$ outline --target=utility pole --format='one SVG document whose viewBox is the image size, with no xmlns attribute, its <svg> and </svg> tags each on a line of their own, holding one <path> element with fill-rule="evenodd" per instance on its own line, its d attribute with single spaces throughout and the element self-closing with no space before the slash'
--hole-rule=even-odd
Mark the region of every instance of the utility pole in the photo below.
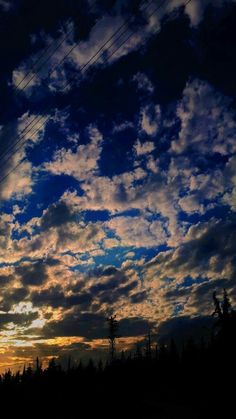
<svg viewBox="0 0 236 419">
<path fill-rule="evenodd" d="M 150 328 L 147 336 L 146 347 L 146 357 L 149 359 L 151 359 L 152 351 L 151 347 L 152 347 L 151 337 L 151 333 Z"/>
<path fill-rule="evenodd" d="M 116 319 L 116 315 L 112 316 L 111 314 L 111 316 L 107 318 L 108 325 L 109 331 L 108 335 L 109 345 L 109 352 L 111 361 L 113 361 L 115 357 L 116 347 L 116 338 L 118 337 L 117 332 L 119 327 L 118 322 Z"/>
</svg>

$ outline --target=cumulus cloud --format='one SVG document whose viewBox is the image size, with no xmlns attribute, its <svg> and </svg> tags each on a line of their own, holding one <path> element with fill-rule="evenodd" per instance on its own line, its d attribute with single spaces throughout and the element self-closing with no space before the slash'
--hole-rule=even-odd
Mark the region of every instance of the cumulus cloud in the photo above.
<svg viewBox="0 0 236 419">
<path fill-rule="evenodd" d="M 66 295 L 62 287 L 58 284 L 55 286 L 37 291 L 31 292 L 31 300 L 35 306 L 50 306 L 54 308 L 57 308 L 61 307 L 66 308 L 70 308 L 77 305 L 84 309 L 88 309 L 90 305 L 92 299 L 92 295 L 87 292 L 82 292 L 75 294 Z"/>
<path fill-rule="evenodd" d="M 224 220 L 213 220 L 193 226 L 189 230 L 184 243 L 175 249 L 160 253 L 144 266 L 144 276 L 152 289 L 151 293 L 157 300 L 160 305 L 168 309 L 168 318 L 175 314 L 175 308 L 180 313 L 190 316 L 203 315 L 208 315 L 212 308 L 212 294 L 215 289 L 221 289 L 225 287 L 229 292 L 231 296 L 235 299 L 234 285 L 235 279 L 235 244 L 233 239 L 235 232 L 235 217 L 232 216 Z"/>
<path fill-rule="evenodd" d="M 40 80 L 39 76 L 35 73 L 26 69 L 23 65 L 22 68 L 19 68 L 13 71 L 12 76 L 12 83 L 14 87 L 25 92 L 25 93 L 30 94 L 31 92 L 32 87 L 35 87 L 40 85 Z"/>
<path fill-rule="evenodd" d="M 141 128 L 147 135 L 152 136 L 156 135 L 158 131 L 161 114 L 160 106 L 159 105 L 153 106 L 149 105 L 151 106 L 147 106 L 141 110 L 140 122 Z"/>
<path fill-rule="evenodd" d="M 22 262 L 21 265 L 16 267 L 15 270 L 16 275 L 19 276 L 21 282 L 23 286 L 29 286 L 31 285 L 36 286 L 40 285 L 46 281 L 47 277 L 46 266 L 43 261 L 39 261 L 35 262 L 31 261 L 30 263 L 26 262 Z"/>
<path fill-rule="evenodd" d="M 183 153 L 188 151 L 197 152 L 203 155 L 211 153 L 217 153 L 224 155 L 235 153 L 236 149 L 235 140 L 235 129 L 236 125 L 234 115 L 230 108 L 231 100 L 218 92 L 206 82 L 195 79 L 187 84 L 183 92 L 183 97 L 177 109 L 177 114 L 181 122 L 181 130 L 178 139 L 172 142 L 172 151 L 178 154 Z"/>
<path fill-rule="evenodd" d="M 138 140 L 134 147 L 135 151 L 138 157 L 139 156 L 146 155 L 152 152 L 155 148 L 155 147 L 154 143 L 150 141 L 145 141 L 147 142 L 142 143 Z"/>
<path fill-rule="evenodd" d="M 2 160 L 2 174 L 0 188 L 0 198 L 5 201 L 11 199 L 11 198 L 20 199 L 31 193 L 34 184 L 33 175 L 33 169 L 32 164 L 27 157 L 26 151 L 29 146 L 32 147 L 43 138 L 44 131 L 48 116 L 34 115 L 27 112 L 20 117 L 19 117 L 16 123 L 12 123 L 2 129 L 1 136 L 1 140 L 6 147 L 7 152 L 3 153 Z M 9 142 L 11 139 L 11 144 L 9 149 Z"/>
<path fill-rule="evenodd" d="M 198 224 L 190 228 L 184 243 L 176 249 L 160 254 L 152 261 L 148 264 L 148 269 L 157 269 L 158 278 L 173 277 L 181 279 L 189 274 L 193 277 L 202 276 L 206 276 L 211 279 L 217 279 L 219 276 L 224 277 L 232 277 L 234 274 L 234 266 L 235 248 L 233 239 L 235 228 L 235 220 L 233 216 L 224 220 L 220 220 L 214 219 L 208 222 Z M 175 271 L 178 266 L 178 272 Z"/>
<path fill-rule="evenodd" d="M 90 143 L 82 145 L 79 145 L 74 153 L 71 149 L 66 149 L 64 148 L 59 150 L 55 153 L 53 161 L 45 164 L 45 169 L 55 175 L 64 174 L 75 177 L 78 180 L 84 180 L 90 176 L 98 171 L 98 160 L 99 160 L 102 148 L 101 149 L 102 136 L 98 130 L 94 127 L 89 128 Z"/>
<path fill-rule="evenodd" d="M 32 192 L 33 181 L 32 176 L 32 164 L 26 159 L 25 161 L 25 153 L 20 151 L 15 154 L 11 156 L 7 163 L 3 168 L 3 174 L 1 183 L 0 188 L 0 196 L 3 201 L 6 201 L 14 197 L 20 199 Z"/>
<path fill-rule="evenodd" d="M 22 313 L 0 313 L 0 325 L 1 329 L 6 328 L 6 327 L 9 323 L 13 323 L 20 326 L 29 326 L 32 322 L 33 320 L 37 318 L 37 313 L 32 313 L 28 314 Z"/>
<path fill-rule="evenodd" d="M 58 31 L 60 35 L 56 41 L 58 46 L 55 51 L 49 46 L 55 43 L 49 35 L 44 35 L 44 41 L 47 47 L 47 59 L 44 66 L 40 65 L 42 61 L 34 67 L 34 63 L 38 61 L 42 51 L 37 52 L 30 57 L 27 62 L 21 63 L 18 67 L 14 69 L 12 77 L 14 86 L 17 86 L 24 77 L 24 80 L 19 87 L 24 90 L 25 94 L 29 95 L 36 92 L 35 88 L 43 81 L 47 81 L 50 90 L 66 92 L 70 89 L 69 77 L 67 70 L 68 66 L 79 70 L 79 76 L 86 73 L 87 69 L 93 66 L 108 65 L 122 57 L 127 55 L 132 51 L 145 44 L 146 40 L 155 32 L 160 23 L 160 17 L 156 14 L 150 16 L 155 7 L 143 7 L 142 4 L 138 12 L 139 18 L 135 20 L 133 15 L 126 24 L 127 16 L 123 16 L 122 12 L 109 14 L 104 11 L 102 15 L 98 16 L 93 27 L 92 27 L 86 40 L 80 40 L 79 45 L 77 39 L 73 39 L 73 33 L 76 33 L 75 23 L 71 20 L 66 22 Z M 107 41 L 111 38 L 113 34 L 117 35 L 108 42 Z M 136 30 L 134 34 L 133 25 Z"/>
<path fill-rule="evenodd" d="M 111 219 L 107 224 L 108 227 L 113 230 L 120 240 L 121 245 L 125 246 L 146 247 L 156 247 L 161 244 L 165 243 L 167 239 L 167 234 L 163 222 L 157 220 L 153 221 L 149 221 L 142 217 L 117 216 Z"/>
<path fill-rule="evenodd" d="M 90 110 L 82 106 L 78 109 L 79 121 L 75 121 L 69 107 L 56 112 L 46 132 L 57 141 L 47 143 L 46 153 L 39 143 L 44 137 L 47 116 L 25 111 L 9 129 L 1 128 L 1 143 L 4 147 L 14 135 L 24 134 L 25 145 L 9 161 L 2 176 L 19 164 L 1 184 L 0 195 L 3 211 L 0 218 L 0 254 L 1 322 L 5 340 L 8 332 L 18 349 L 18 355 L 23 356 L 19 346 L 32 336 L 30 354 L 60 354 L 60 348 L 87 350 L 103 345 L 107 333 L 106 316 L 115 312 L 119 318 L 122 335 L 134 342 L 134 336 L 143 336 L 151 325 L 164 338 L 171 333 L 182 334 L 184 327 L 189 332 L 196 319 L 196 331 L 199 324 L 208 325 L 207 317 L 211 312 L 211 294 L 216 289 L 226 288 L 233 302 L 235 301 L 235 220 L 233 214 L 236 208 L 235 117 L 233 102 L 206 81 L 194 79 L 188 81 L 178 102 L 163 105 L 158 103 L 159 92 L 152 67 L 147 73 L 142 65 L 132 75 L 132 64 L 126 77 L 118 82 L 119 87 L 128 84 L 135 96 L 135 112 L 129 113 L 117 112 L 117 119 L 109 121 L 98 111 L 97 116 L 93 111 L 95 99 Z M 114 8 L 100 17 L 100 8 L 94 25 L 80 44 L 75 46 L 73 20 L 64 22 L 64 28 L 59 28 L 56 46 L 70 32 L 71 36 L 64 41 L 42 70 L 33 69 L 20 86 L 25 105 L 33 101 L 35 110 L 42 105 L 37 100 L 49 90 L 53 102 L 59 91 L 61 99 L 72 71 L 81 80 L 83 66 L 102 44 L 124 21 L 128 4 Z M 91 66 L 96 66 L 96 71 L 86 73 L 95 79 L 105 67 L 109 77 L 109 65 L 145 44 L 146 40 L 160 27 L 160 18 L 185 3 L 181 0 L 167 2 L 150 20 L 144 12 L 139 12 L 139 22 L 133 22 L 136 32 L 111 59 L 108 55 L 123 41 L 122 36 L 110 50 L 106 49 Z M 112 136 L 121 138 L 124 130 L 129 151 L 122 156 L 123 160 L 107 174 L 103 161 L 107 159 L 105 145 L 108 140 L 111 145 L 109 152 L 116 154 Z M 16 66 L 12 73 L 12 83 L 15 87 L 27 73 L 42 52 L 38 51 Z M 188 3 L 185 8 L 193 26 L 198 25 L 210 0 Z M 49 46 L 52 37 L 42 32 L 31 37 L 32 44 L 39 42 Z M 72 52 L 61 66 L 57 65 L 71 47 Z M 34 120 L 34 129 L 28 131 L 26 126 Z M 48 81 L 48 87 L 40 88 L 41 80 Z M 0 1 L 5 11 L 9 2 Z M 33 336 L 39 336 L 41 344 L 35 342 Z M 83 78 L 82 92 L 88 86 Z M 220 0 L 214 3 L 214 7 L 223 4 Z M 55 66 L 55 70 L 49 76 L 48 71 Z M 32 76 L 27 89 L 23 88 Z M 156 247 L 160 252 L 153 257 Z M 143 47 L 139 54 L 147 53 Z M 29 200 L 22 201 L 28 194 Z M 34 146 L 40 153 L 34 153 Z"/>
</svg>

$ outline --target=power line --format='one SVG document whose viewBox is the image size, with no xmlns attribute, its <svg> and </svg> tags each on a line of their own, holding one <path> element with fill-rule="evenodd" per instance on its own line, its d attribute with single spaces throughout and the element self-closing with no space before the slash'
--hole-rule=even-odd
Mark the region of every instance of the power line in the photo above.
<svg viewBox="0 0 236 419">
<path fill-rule="evenodd" d="M 23 139 L 21 134 L 27 135 L 35 125 L 39 123 L 44 117 L 44 115 L 36 115 L 24 129 L 20 133 L 20 134 L 13 138 L 13 140 L 18 138 L 18 141 L 15 142 L 4 151 L 0 157 L 1 159 L 5 157 L 10 151 L 14 149 L 19 142 Z M 131 18 L 128 18 L 109 38 L 98 50 L 81 68 L 80 71 L 81 73 L 83 70 L 87 71 L 86 67 L 97 57 L 97 59 L 93 63 L 97 62 L 101 52 L 118 33 L 130 22 Z M 119 38 L 130 29 L 128 28 L 119 35 L 119 36 L 109 47 L 109 48 L 116 43 Z M 12 156 L 11 154 L 3 163 L 8 162 Z M 69 54 L 69 51 L 61 61 L 61 64 Z M 71 85 L 69 81 L 63 88 L 66 88 Z M 146 5 L 145 9 L 149 7 L 153 0 Z M 166 0 L 165 0 L 158 6 L 158 10 L 162 5 Z M 23 144 L 27 141 L 27 139 L 21 143 Z M 39 131 L 43 125 L 45 122 L 40 126 Z M 47 121 L 51 116 L 45 119 Z M 73 50 L 74 49 L 77 45 L 73 46 Z M 70 53 L 73 51 L 71 47 Z M 29 131 L 25 132 L 28 128 L 29 128 Z M 55 67 L 52 71 L 55 71 Z M 18 148 L 16 151 L 20 150 Z"/>
<path fill-rule="evenodd" d="M 58 50 L 61 46 L 73 32 L 75 27 L 71 27 L 73 28 L 63 37 L 59 43 L 45 61 L 43 61 L 39 68 L 36 68 L 38 64 L 39 64 L 41 60 L 51 48 L 53 46 L 54 42 L 47 46 L 45 50 L 40 55 L 29 70 L 13 89 L 16 89 L 17 91 L 16 94 L 19 94 L 19 90 L 17 90 L 20 86 L 23 82 L 30 75 L 33 70 L 39 71 L 43 66 Z M 25 89 L 35 76 L 35 74 L 33 74 L 29 81 L 27 83 L 20 91 L 21 92 Z M 91 11 L 96 4 L 96 2 L 94 2 L 91 6 L 88 11 Z"/>
<path fill-rule="evenodd" d="M 56 47 L 52 54 L 44 61 L 37 71 L 41 69 L 46 62 L 55 54 L 67 39 L 74 30 L 74 28 L 72 28 L 60 42 Z M 33 79 L 35 76 L 35 74 L 34 73 L 31 77 L 24 86 L 24 87 L 21 91 L 25 89 Z M 54 71 L 57 66 L 61 65 L 61 63 L 65 60 L 63 59 L 59 61 L 54 68 L 53 71 L 50 70 L 47 76 L 47 77 Z M 76 43 L 75 46 L 72 47 L 66 55 L 65 57 L 69 55 L 73 50 L 74 48 L 78 46 L 78 43 Z M 95 1 L 89 9 L 90 12 L 96 4 L 96 2 Z M 29 75 L 31 71 L 29 71 L 19 84 Z M 46 80 L 42 80 L 43 83 Z M 79 43 L 82 42 L 81 40 Z"/>
<path fill-rule="evenodd" d="M 18 90 L 19 86 L 21 85 L 23 81 L 27 79 L 27 78 L 36 67 L 46 53 L 49 51 L 53 44 L 51 43 L 43 52 L 25 75 L 18 83 L 14 88 L 16 91 L 16 96 L 24 91 L 25 89 L 35 77 L 35 74 L 32 74 L 30 78 L 27 81 L 27 82 L 22 89 Z M 73 27 L 62 39 L 56 47 L 48 57 L 42 63 L 35 71 L 39 71 L 59 49 L 67 39 L 72 33 L 74 29 Z M 65 60 L 73 51 L 78 45 L 81 41 L 76 43 L 69 49 L 69 50 L 63 58 L 56 64 L 52 70 L 50 70 L 46 78 L 41 80 L 42 84 L 46 84 L 46 79 L 55 71 L 57 67 L 61 65 Z M 91 6 L 89 9 L 90 12 L 96 4 L 96 0 Z M 46 87 L 48 87 L 47 84 Z"/>
<path fill-rule="evenodd" d="M 112 57 L 130 38 L 130 37 L 136 32 L 132 30 L 132 33 L 128 35 L 122 43 L 107 57 L 108 59 Z M 15 166 L 5 175 L 0 180 L 0 184 L 26 160 L 26 157 L 22 160 Z M 51 117 L 51 116 L 52 115 L 48 116 L 41 126 L 34 131 L 32 135 L 40 131 L 40 130 L 43 126 Z M 148 17 L 149 18 L 154 15 L 155 12 L 163 5 L 165 1 L 160 4 Z M 184 5 L 184 7 L 185 7 L 193 0 L 187 0 Z M 160 32 L 160 29 L 157 30 L 157 31 L 152 34 L 155 35 Z M 95 62 L 97 61 L 99 57 L 95 60 Z M 22 143 L 24 144 L 27 140 L 26 140 Z M 30 128 L 32 129 L 35 125 L 34 123 L 34 126 Z M 15 151 L 18 151 L 19 147 L 18 149 Z M 70 85 L 70 83 L 67 84 Z M 37 123 L 39 122 L 38 120 Z M 28 133 L 31 131 L 27 132 Z"/>
<path fill-rule="evenodd" d="M 26 156 L 24 159 L 23 159 L 14 166 L 10 171 L 6 173 L 3 178 L 0 179 L 0 184 L 24 162 L 27 158 Z M 135 31 L 132 30 L 132 33 L 128 35 L 122 43 L 107 57 L 108 59 L 112 57 L 131 37 Z M 38 132 L 40 131 L 40 130 L 43 126 L 51 117 L 51 115 L 49 115 L 46 119 L 40 126 L 40 127 L 35 130 L 32 134 L 33 135 Z M 154 9 L 150 15 L 147 17 L 149 18 L 154 15 L 154 14 L 165 2 L 165 0 L 158 6 L 158 7 Z M 43 117 L 42 117 L 29 129 L 31 130 Z M 192 1 L 188 0 L 185 5 L 185 6 Z M 99 55 L 95 61 L 96 63 L 99 59 Z M 159 32 L 160 32 L 160 30 L 156 30 L 155 34 Z M 23 145 L 28 140 L 26 140 L 21 144 Z M 21 146 L 16 150 L 17 152 L 21 147 Z M 116 42 L 116 41 L 111 44 L 111 46 Z M 70 83 L 66 84 L 70 86 Z M 29 131 L 25 134 L 27 134 L 31 131 Z M 8 159 L 8 161 L 11 157 L 11 155 Z M 127 31 L 128 30 L 124 31 L 127 32 Z M 100 48 L 103 49 L 103 47 Z M 97 55 L 96 53 L 95 56 Z"/>
<path fill-rule="evenodd" d="M 97 52 L 95 55 L 95 56 L 100 53 L 100 52 L 113 38 L 115 36 L 129 23 L 132 18 L 129 18 L 125 20 L 125 21 L 112 35 L 105 43 Z M 65 56 L 61 59 L 57 65 L 51 70 L 50 71 L 47 77 L 49 77 L 57 68 L 57 67 L 61 65 L 65 60 L 73 51 L 77 46 L 76 44 L 73 46 L 72 46 Z M 85 67 L 89 64 L 94 57 L 91 57 L 87 63 L 86 63 Z M 153 1 L 154 0 L 151 0 L 144 9 L 145 10 Z M 145 0 L 144 1 L 141 3 L 145 3 Z M 165 1 L 167 0 L 163 0 Z"/>
</svg>

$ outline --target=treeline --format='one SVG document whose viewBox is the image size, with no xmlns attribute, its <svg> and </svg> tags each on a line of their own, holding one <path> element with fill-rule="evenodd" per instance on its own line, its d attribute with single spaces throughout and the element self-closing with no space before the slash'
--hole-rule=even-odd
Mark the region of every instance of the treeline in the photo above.
<svg viewBox="0 0 236 419">
<path fill-rule="evenodd" d="M 235 380 L 236 358 L 236 313 L 232 308 L 225 290 L 222 303 L 213 295 L 215 309 L 213 314 L 215 318 L 211 338 L 207 342 L 203 339 L 197 343 L 192 338 L 185 342 L 180 350 L 172 339 L 168 345 L 157 346 L 153 345 L 150 334 L 143 349 L 138 345 L 136 351 L 128 355 L 124 353 L 115 356 L 115 345 L 117 322 L 113 331 L 110 319 L 109 339 L 111 346 L 110 358 L 105 364 L 101 361 L 95 364 L 91 359 L 86 365 L 81 362 L 77 366 L 68 364 L 68 368 L 64 369 L 52 359 L 44 370 L 37 359 L 35 370 L 28 368 L 14 374 L 9 371 L 1 376 L 0 391 L 0 403 L 3 409 L 7 410 L 8 417 L 40 418 L 44 417 L 73 419 L 80 418 L 110 417 L 115 418 L 176 418 L 222 418 L 234 417 Z"/>
</svg>

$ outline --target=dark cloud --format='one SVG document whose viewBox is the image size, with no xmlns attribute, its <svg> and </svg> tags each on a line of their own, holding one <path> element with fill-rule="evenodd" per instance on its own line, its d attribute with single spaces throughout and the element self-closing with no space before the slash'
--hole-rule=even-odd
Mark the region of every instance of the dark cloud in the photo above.
<svg viewBox="0 0 236 419">
<path fill-rule="evenodd" d="M 138 280 L 130 281 L 129 277 L 122 270 L 117 268 L 113 266 L 100 266 L 88 273 L 88 277 L 94 278 L 94 284 L 90 286 L 89 291 L 93 297 L 97 299 L 101 303 L 108 303 L 112 305 L 116 302 L 122 297 L 128 297 L 131 292 L 139 285 Z"/>
<path fill-rule="evenodd" d="M 188 241 L 184 242 L 176 251 L 172 251 L 160 254 L 146 265 L 150 266 L 165 267 L 167 276 L 174 277 L 176 271 L 184 277 L 188 274 L 190 275 L 197 272 L 199 276 L 206 277 L 207 275 L 216 277 L 225 276 L 224 271 L 227 265 L 229 279 L 235 278 L 236 246 L 235 238 L 236 228 L 236 218 L 233 214 L 224 219 L 219 220 L 215 219 L 205 223 L 200 223 L 193 227 Z M 165 275 L 163 270 L 162 275 Z"/>
<path fill-rule="evenodd" d="M 188 340 L 193 338 L 197 341 L 201 340 L 201 338 L 209 339 L 211 335 L 214 321 L 213 317 L 207 316 L 201 316 L 193 318 L 186 316 L 180 317 L 175 317 L 161 323 L 158 328 L 157 332 L 158 342 L 160 344 L 169 344 L 171 339 L 174 339 L 177 344 L 182 348 L 184 343 Z"/>
<path fill-rule="evenodd" d="M 90 271 L 87 275 L 90 278 L 101 278 L 105 277 L 104 283 L 109 283 L 110 281 L 114 281 L 118 284 L 126 283 L 128 280 L 128 278 L 123 271 L 119 269 L 114 266 L 99 266 L 94 269 Z"/>
<path fill-rule="evenodd" d="M 100 302 L 103 303 L 115 304 L 120 298 L 125 297 L 129 297 L 131 291 L 133 291 L 138 285 L 138 281 L 133 281 L 128 284 L 124 286 L 121 286 L 116 288 L 115 285 L 111 290 L 107 289 L 99 293 L 98 297 Z"/>
<path fill-rule="evenodd" d="M 143 318 L 137 317 L 129 317 L 131 318 L 127 318 L 120 320 L 119 325 L 119 332 L 121 337 L 124 336 L 124 337 L 129 336 L 137 336 L 146 335 L 150 332 L 149 331 L 152 326 L 155 326 L 155 322 L 151 322 Z"/>
<path fill-rule="evenodd" d="M 27 313 L 0 313 L 0 326 L 3 330 L 8 323 L 13 323 L 17 325 L 18 326 L 23 326 L 25 327 L 30 326 L 31 322 L 39 317 L 37 312 L 32 312 L 32 313 L 25 314 Z"/>
<path fill-rule="evenodd" d="M 57 322 L 51 322 L 44 328 L 43 333 L 45 337 L 68 336 L 81 336 L 87 339 L 107 339 L 108 331 L 107 317 L 101 314 L 88 312 L 86 313 L 79 313 L 77 310 L 76 312 L 65 315 L 64 319 Z M 148 333 L 150 327 L 155 324 L 139 317 L 131 317 L 119 320 L 119 335 L 122 337 L 144 335 Z"/>
<path fill-rule="evenodd" d="M 89 345 L 83 342 L 76 342 L 68 345 L 62 345 L 52 344 L 48 345 L 44 343 L 35 343 L 33 347 L 20 347 L 14 348 L 14 352 L 15 356 L 20 357 L 25 357 L 27 351 L 27 357 L 30 357 L 35 360 L 38 356 L 42 360 L 46 357 L 50 357 L 54 356 L 59 358 L 58 361 L 63 366 L 68 367 L 68 358 L 69 356 L 76 360 L 79 358 L 84 357 L 85 354 L 90 347 Z"/>
<path fill-rule="evenodd" d="M 31 294 L 31 301 L 32 301 L 34 305 L 38 306 L 47 305 L 51 306 L 55 308 L 63 306 L 64 304 L 65 297 L 63 291 L 62 291 L 60 286 L 56 286 L 48 289 L 37 292 L 36 291 L 32 293 Z"/>
<path fill-rule="evenodd" d="M 46 268 L 46 264 L 42 261 L 38 261 L 34 262 L 32 261 L 30 262 L 26 262 L 21 265 L 16 267 L 15 270 L 16 275 L 19 276 L 19 277 L 21 281 L 24 286 L 28 286 L 32 285 L 37 286 L 41 285 L 46 281 L 48 277 Z"/>
<path fill-rule="evenodd" d="M 147 296 L 147 292 L 145 291 L 140 291 L 142 292 L 138 292 L 134 294 L 132 294 L 132 296 L 130 298 L 132 304 L 136 304 L 141 302 L 145 300 Z"/>
<path fill-rule="evenodd" d="M 9 287 L 3 294 L 3 299 L 0 305 L 2 311 L 9 311 L 15 303 L 16 304 L 17 304 L 24 300 L 28 295 L 28 290 L 24 287 L 17 288 L 13 288 Z"/>
<path fill-rule="evenodd" d="M 61 201 L 58 202 L 53 204 L 49 206 L 47 210 L 44 213 L 40 221 L 40 226 L 42 230 L 43 231 L 47 231 L 49 228 L 54 227 L 59 227 L 66 224 L 66 223 L 76 221 L 76 217 L 75 213 L 71 210 L 67 204 Z"/>
<path fill-rule="evenodd" d="M 121 288 L 123 284 L 128 283 L 129 279 L 123 271 L 113 266 L 99 266 L 93 270 L 88 273 L 88 278 L 94 278 L 95 282 L 90 288 L 89 291 L 94 295 L 96 295 L 105 292 L 110 292 L 112 289 L 114 291 Z"/>
<path fill-rule="evenodd" d="M 12 275 L 2 275 L 4 274 L 0 275 L 0 288 L 1 288 L 5 286 L 11 282 L 14 278 L 14 276 Z"/>
<path fill-rule="evenodd" d="M 92 297 L 90 293 L 84 292 L 77 294 L 66 296 L 65 294 L 59 285 L 37 292 L 36 291 L 31 294 L 31 299 L 33 303 L 37 306 L 49 305 L 54 308 L 62 307 L 69 308 L 78 305 L 83 306 L 83 308 L 87 307 L 91 303 Z"/>
<path fill-rule="evenodd" d="M 209 259 L 216 254 L 221 256 L 221 260 L 226 257 L 235 256 L 235 242 L 236 241 L 232 240 L 235 234 L 235 230 L 236 226 L 235 221 L 228 221 L 230 222 L 224 221 L 217 222 L 212 225 L 210 225 L 206 232 L 203 233 L 200 238 L 193 239 L 181 247 L 177 258 L 172 265 L 174 267 L 185 265 L 187 263 L 190 270 L 198 265 L 201 270 L 209 265 Z M 218 261 L 218 267 L 220 267 Z"/>
<path fill-rule="evenodd" d="M 220 300 L 222 297 L 223 289 L 226 289 L 230 298 L 231 298 L 233 305 L 234 305 L 236 295 L 235 292 L 235 280 L 231 280 L 224 278 L 219 279 L 211 280 L 204 280 L 204 282 L 199 284 L 195 280 L 191 286 L 179 286 L 168 291 L 162 296 L 168 303 L 173 305 L 174 310 L 180 311 L 185 310 L 189 311 L 195 314 L 197 313 L 201 316 L 209 316 L 213 313 L 214 309 L 213 298 L 213 292 L 217 292 Z"/>
<path fill-rule="evenodd" d="M 76 40 L 87 37 L 97 16 L 90 12 L 89 1 L 83 0 L 66 2 L 65 0 L 53 0 L 49 3 L 45 0 L 37 2 L 33 5 L 30 0 L 23 0 L 21 1 L 6 1 L 1 4 L 0 24 L 1 34 L 0 49 L 2 53 L 2 59 L 4 63 L 4 68 L 1 67 L 2 79 L 10 76 L 9 72 L 29 56 L 36 53 L 46 46 L 46 40 L 42 35 L 43 31 L 49 34 L 55 39 L 59 37 L 61 27 L 69 19 L 73 21 L 76 25 L 76 30 L 73 34 Z"/>
<path fill-rule="evenodd" d="M 107 336 L 107 332 L 106 317 L 98 313 L 93 313 L 89 312 L 81 313 L 77 310 L 72 313 L 66 314 L 62 320 L 58 321 L 54 321 L 47 324 L 43 330 L 44 337 L 54 337 L 58 336 L 62 337 L 67 336 L 80 336 L 84 337 L 88 339 L 105 338 Z"/>
</svg>

